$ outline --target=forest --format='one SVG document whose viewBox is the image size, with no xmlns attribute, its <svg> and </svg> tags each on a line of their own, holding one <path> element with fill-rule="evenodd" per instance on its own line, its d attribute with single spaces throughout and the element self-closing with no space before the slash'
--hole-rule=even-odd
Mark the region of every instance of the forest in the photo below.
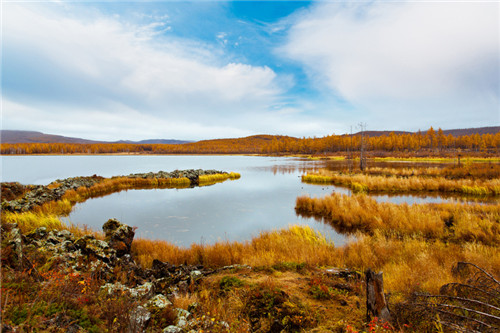
<svg viewBox="0 0 500 333">
<path fill-rule="evenodd" d="M 330 135 L 322 137 L 297 138 L 288 136 L 268 135 L 256 135 L 243 138 L 206 140 L 182 144 L 136 144 L 114 143 L 81 144 L 71 143 L 0 143 L 0 152 L 5 155 L 14 154 L 112 154 L 116 153 L 129 154 L 278 154 L 306 154 L 310 155 L 321 154 L 345 154 L 351 152 L 367 151 L 372 156 L 384 156 L 397 154 L 403 156 L 413 156 L 418 155 L 429 156 L 440 155 L 448 153 L 466 153 L 488 155 L 497 152 L 500 147 L 500 132 L 495 134 L 477 134 L 454 136 L 450 134 L 445 135 L 440 128 L 436 131 L 432 127 L 425 132 L 409 133 L 391 133 L 379 136 L 371 136 L 360 133 L 353 135 Z"/>
</svg>

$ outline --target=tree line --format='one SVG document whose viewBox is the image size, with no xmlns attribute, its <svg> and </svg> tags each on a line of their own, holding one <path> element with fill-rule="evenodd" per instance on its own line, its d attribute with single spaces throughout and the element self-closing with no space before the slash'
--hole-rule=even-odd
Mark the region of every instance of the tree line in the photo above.
<svg viewBox="0 0 500 333">
<path fill-rule="evenodd" d="M 82 144 L 70 143 L 0 143 L 0 151 L 1 155 L 22 154 L 110 154 L 114 153 L 135 154 L 276 154 L 342 154 L 351 152 L 356 153 L 362 148 L 373 155 L 382 154 L 412 154 L 416 153 L 427 154 L 437 154 L 449 152 L 460 152 L 497 153 L 500 146 L 500 132 L 495 134 L 475 134 L 459 136 L 445 135 L 441 129 L 435 131 L 432 127 L 425 132 L 398 134 L 392 132 L 386 135 L 376 136 L 366 136 L 362 139 L 361 134 L 351 135 L 330 135 L 318 138 L 298 138 L 286 136 L 257 135 L 244 138 L 207 140 L 183 144 L 137 144 L 115 143 Z"/>
</svg>

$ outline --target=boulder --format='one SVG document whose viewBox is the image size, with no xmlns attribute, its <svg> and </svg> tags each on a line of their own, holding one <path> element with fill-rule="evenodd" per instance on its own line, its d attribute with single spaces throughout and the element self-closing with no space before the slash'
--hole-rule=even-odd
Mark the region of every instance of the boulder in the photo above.
<svg viewBox="0 0 500 333">
<path fill-rule="evenodd" d="M 145 332 L 145 329 L 148 323 L 151 318 L 151 314 L 147 309 L 142 306 L 138 306 L 138 307 L 131 311 L 129 318 L 129 325 L 127 329 L 127 333 L 134 333 Z"/>
<path fill-rule="evenodd" d="M 132 227 L 121 223 L 115 219 L 109 219 L 102 227 L 105 234 L 105 239 L 108 243 L 110 247 L 116 250 L 116 255 L 119 257 L 130 253 L 132 243 L 135 233 Z"/>
</svg>

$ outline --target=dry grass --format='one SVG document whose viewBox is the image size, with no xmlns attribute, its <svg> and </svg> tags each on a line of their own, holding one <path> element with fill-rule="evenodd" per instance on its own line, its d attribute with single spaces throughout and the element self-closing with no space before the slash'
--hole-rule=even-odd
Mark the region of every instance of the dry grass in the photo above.
<svg viewBox="0 0 500 333">
<path fill-rule="evenodd" d="M 242 176 L 238 173 L 232 172 L 231 173 L 227 173 L 208 175 L 200 175 L 199 178 L 199 185 L 201 186 L 215 184 L 215 183 L 224 181 L 228 179 L 229 179 L 233 180 L 238 179 Z"/>
<path fill-rule="evenodd" d="M 1 223 L 15 223 L 23 234 L 27 234 L 40 227 L 45 227 L 48 231 L 55 230 L 68 230 L 79 237 L 84 235 L 91 234 L 98 238 L 103 238 L 102 233 L 90 229 L 85 226 L 78 226 L 61 221 L 59 217 L 53 214 L 33 211 L 19 213 L 13 212 L 2 212 Z"/>
<path fill-rule="evenodd" d="M 364 172 L 365 174 L 378 175 L 389 177 L 395 176 L 402 177 L 422 176 L 429 177 L 444 177 L 448 179 L 461 179 L 465 178 L 470 179 L 491 179 L 500 178 L 500 164 L 490 163 L 468 163 L 459 167 L 455 165 L 452 165 L 444 167 L 418 167 L 398 168 L 376 167 L 369 167 Z"/>
<path fill-rule="evenodd" d="M 191 264 L 201 264 L 212 267 L 217 267 L 234 264 L 246 264 L 254 266 L 262 266 L 271 265 L 285 261 L 305 262 L 310 265 L 323 265 L 329 262 L 330 251 L 334 249 L 333 243 L 327 241 L 323 236 L 306 226 L 292 226 L 288 229 L 271 232 L 264 232 L 258 237 L 246 242 L 221 242 L 211 245 L 194 244 L 188 248 L 182 248 L 164 241 L 155 241 L 143 239 L 135 239 L 131 248 L 143 267 L 150 267 L 154 258 L 176 264 L 186 263 Z"/>
<path fill-rule="evenodd" d="M 322 198 L 298 197 L 296 203 L 296 212 L 304 216 L 318 218 L 333 226 L 340 232 L 351 232 L 360 231 L 373 233 L 375 229 L 388 236 L 402 237 L 407 235 L 427 239 L 440 239 L 458 242 L 463 241 L 477 241 L 485 244 L 500 245 L 500 205 L 472 205 L 464 203 L 429 204 L 406 204 L 380 203 L 366 195 L 357 195 L 351 196 L 335 193 Z"/>
<path fill-rule="evenodd" d="M 448 179 L 442 176 L 431 177 L 417 176 L 411 176 L 409 177 L 403 174 L 408 171 L 399 171 L 403 176 L 389 176 L 362 174 L 349 174 L 330 172 L 323 170 L 321 172 L 303 175 L 301 181 L 314 184 L 331 184 L 349 187 L 355 192 L 386 193 L 408 193 L 421 192 L 455 193 L 457 194 L 477 196 L 495 196 L 500 195 L 500 179 L 496 178 L 492 179 L 479 179 L 475 180 L 469 179 Z"/>
</svg>

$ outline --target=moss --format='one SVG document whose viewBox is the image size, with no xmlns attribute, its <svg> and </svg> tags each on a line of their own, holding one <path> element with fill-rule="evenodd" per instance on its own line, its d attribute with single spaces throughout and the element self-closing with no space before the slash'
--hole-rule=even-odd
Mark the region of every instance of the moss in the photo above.
<svg viewBox="0 0 500 333">
<path fill-rule="evenodd" d="M 223 276 L 219 282 L 219 287 L 222 292 L 227 292 L 234 288 L 242 287 L 245 283 L 241 280 L 238 278 L 234 276 Z"/>
</svg>

